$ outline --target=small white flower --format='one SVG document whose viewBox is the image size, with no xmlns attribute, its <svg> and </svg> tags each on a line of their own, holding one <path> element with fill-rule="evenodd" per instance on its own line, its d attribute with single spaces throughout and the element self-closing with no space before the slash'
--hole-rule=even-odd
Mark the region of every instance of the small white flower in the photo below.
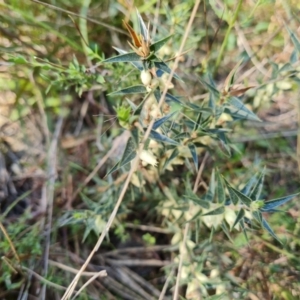
<svg viewBox="0 0 300 300">
<path fill-rule="evenodd" d="M 140 155 L 140 159 L 147 164 L 149 164 L 153 166 L 157 166 L 157 162 L 158 163 L 155 156 L 149 151 L 145 150 L 143 150 Z"/>
</svg>

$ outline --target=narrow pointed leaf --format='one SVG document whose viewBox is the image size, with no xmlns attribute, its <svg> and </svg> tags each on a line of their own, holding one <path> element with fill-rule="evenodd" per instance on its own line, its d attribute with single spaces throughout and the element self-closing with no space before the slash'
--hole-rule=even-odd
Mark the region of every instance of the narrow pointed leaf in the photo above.
<svg viewBox="0 0 300 300">
<path fill-rule="evenodd" d="M 120 168 L 119 165 L 120 161 L 118 162 L 106 173 L 105 177 L 106 177 L 114 172 Z"/>
<path fill-rule="evenodd" d="M 171 113 L 155 121 L 152 128 L 155 130 L 156 129 L 163 125 L 165 122 L 174 116 L 176 112 L 172 112 L 174 113 Z"/>
<path fill-rule="evenodd" d="M 253 212 L 252 213 L 252 214 L 257 221 L 261 224 L 262 224 L 262 219 L 263 221 L 262 214 L 260 211 L 255 211 Z"/>
<path fill-rule="evenodd" d="M 140 115 L 140 113 L 142 110 L 143 106 L 146 101 L 150 96 L 152 93 L 152 91 L 150 91 L 143 99 L 141 102 L 136 108 L 134 112 L 134 115 Z"/>
<path fill-rule="evenodd" d="M 290 58 L 290 63 L 292 64 L 296 63 L 299 59 L 298 52 L 297 50 L 294 50 L 291 55 Z"/>
<path fill-rule="evenodd" d="M 248 197 L 239 191 L 230 186 L 230 187 L 227 188 L 229 189 L 239 198 L 241 202 L 245 204 L 246 206 L 250 207 L 250 206 L 252 202 L 252 200 Z"/>
<path fill-rule="evenodd" d="M 267 201 L 265 203 L 262 209 L 260 210 L 265 212 L 267 211 L 270 211 L 277 207 L 286 203 L 291 200 L 295 197 L 299 195 L 299 193 L 295 194 L 294 194 L 284 197 Z"/>
<path fill-rule="evenodd" d="M 229 193 L 231 201 L 234 205 L 237 205 L 239 201 L 239 199 L 237 195 L 235 194 L 231 188 L 228 188 Z"/>
<path fill-rule="evenodd" d="M 120 162 L 119 167 L 121 167 L 125 165 L 135 158 L 136 154 L 135 142 L 134 141 L 132 137 L 130 137 L 127 143 L 122 157 Z"/>
<path fill-rule="evenodd" d="M 251 191 L 253 188 L 253 187 L 257 181 L 258 174 L 256 174 L 252 176 L 246 184 L 241 191 L 244 195 L 249 196 Z"/>
<path fill-rule="evenodd" d="M 229 193 L 230 199 L 233 204 L 236 205 L 238 204 L 239 200 L 238 196 L 234 193 L 232 188 L 230 184 L 229 184 L 225 178 L 224 177 L 224 181 Z M 226 205 L 229 205 L 230 203 L 229 198 L 226 202 Z"/>
<path fill-rule="evenodd" d="M 236 116 L 237 118 L 253 120 L 257 121 L 261 121 L 256 115 L 255 113 L 254 113 L 249 109 L 236 97 L 230 97 L 226 104 L 225 105 L 226 108 L 232 116 Z"/>
<path fill-rule="evenodd" d="M 245 213 L 244 209 L 240 209 L 239 213 L 238 213 L 235 221 L 232 227 L 233 229 L 239 222 L 240 224 L 240 222 L 243 218 L 245 214 Z"/>
<path fill-rule="evenodd" d="M 166 95 L 166 100 L 167 104 L 169 102 L 176 102 L 174 103 L 182 104 L 182 102 L 176 97 L 168 93 Z"/>
<path fill-rule="evenodd" d="M 127 98 L 126 99 L 127 103 L 130 105 L 131 109 L 135 111 L 137 107 L 132 101 Z"/>
<path fill-rule="evenodd" d="M 210 180 L 209 188 L 205 195 L 204 199 L 206 200 L 204 201 L 212 202 L 214 200 L 215 192 L 215 170 L 213 170 Z"/>
<path fill-rule="evenodd" d="M 225 210 L 224 206 L 222 206 L 220 207 L 215 209 L 209 212 L 202 215 L 201 214 L 202 218 L 204 216 L 214 215 L 218 215 L 223 214 Z"/>
<path fill-rule="evenodd" d="M 139 145 L 139 129 L 136 127 L 135 127 L 130 131 L 131 135 L 131 136 L 133 140 L 135 149 L 138 149 Z"/>
<path fill-rule="evenodd" d="M 298 52 L 299 54 L 300 52 L 300 42 L 296 35 L 295 34 L 295 33 L 290 30 L 288 26 L 286 26 L 286 28 L 288 32 L 295 47 Z"/>
<path fill-rule="evenodd" d="M 201 111 L 198 115 L 198 116 L 195 123 L 193 131 L 197 131 L 197 130 L 201 124 L 202 114 L 202 113 Z"/>
<path fill-rule="evenodd" d="M 218 99 L 220 97 L 220 93 L 212 84 L 208 83 L 204 80 L 200 78 L 198 78 L 198 79 L 203 86 L 209 90 L 210 94 L 212 94 L 214 100 Z"/>
<path fill-rule="evenodd" d="M 139 61 L 131 61 L 130 63 L 136 68 L 141 71 L 144 69 L 143 66 L 142 62 L 141 62 L 139 58 Z M 112 47 L 121 54 L 127 54 L 128 52 L 122 49 L 116 47 Z"/>
<path fill-rule="evenodd" d="M 136 13 L 138 18 L 139 26 L 141 35 L 142 35 L 145 41 L 148 40 L 149 36 L 148 30 L 147 27 L 144 22 L 140 14 L 136 8 Z"/>
<path fill-rule="evenodd" d="M 150 138 L 155 140 L 159 142 L 162 142 L 168 144 L 174 145 L 178 145 L 179 144 L 175 141 L 166 136 L 159 133 L 153 130 L 151 130 L 150 134 Z"/>
<path fill-rule="evenodd" d="M 164 169 L 168 166 L 170 162 L 176 158 L 179 154 L 179 152 L 178 148 L 175 148 L 169 157 L 165 162 L 163 169 Z"/>
<path fill-rule="evenodd" d="M 216 196 L 217 194 L 218 203 L 225 203 L 225 192 L 224 188 L 223 181 L 218 170 L 217 169 L 216 175 L 217 181 L 217 185 Z"/>
<path fill-rule="evenodd" d="M 196 171 L 198 171 L 198 160 L 197 149 L 195 145 L 193 144 L 188 144 L 188 147 L 192 156 Z"/>
<path fill-rule="evenodd" d="M 263 170 L 259 175 L 258 179 L 249 197 L 251 197 L 251 199 L 256 200 L 260 199 L 262 190 L 263 188 L 264 179 L 265 173 L 265 169 L 263 169 Z"/>
<path fill-rule="evenodd" d="M 206 113 L 210 113 L 210 114 L 212 113 L 212 109 L 208 107 L 205 107 L 197 105 L 193 103 L 187 103 L 186 102 L 185 107 L 189 108 L 195 112 L 202 113 L 200 112 Z"/>
<path fill-rule="evenodd" d="M 272 237 L 282 244 L 282 242 L 280 240 L 274 232 L 266 220 L 263 217 L 262 222 L 263 227 L 269 232 L 269 233 Z"/>
<path fill-rule="evenodd" d="M 193 195 L 184 195 L 184 198 L 191 201 L 200 206 L 206 209 L 209 209 L 210 207 L 210 206 L 209 202 L 199 199 L 196 195 L 192 196 Z"/>
<path fill-rule="evenodd" d="M 230 145 L 229 147 L 230 142 L 225 132 L 219 132 L 218 134 L 218 138 L 221 144 L 220 150 L 222 150 L 226 155 L 230 157 L 231 155 L 231 150 Z"/>
<path fill-rule="evenodd" d="M 240 221 L 240 225 L 244 235 L 247 242 L 249 242 L 249 240 L 246 229 L 244 221 L 244 219 L 241 219 Z"/>
<path fill-rule="evenodd" d="M 111 93 L 108 95 L 122 95 L 133 94 L 146 93 L 147 91 L 145 87 L 146 86 L 140 85 L 135 85 L 137 86 L 133 86 L 126 88 Z"/>
<path fill-rule="evenodd" d="M 225 80 L 224 85 L 224 91 L 227 92 L 228 92 L 230 88 L 233 83 L 234 77 L 238 69 L 242 62 L 243 62 L 244 58 L 242 58 L 235 66 L 230 72 Z"/>
<path fill-rule="evenodd" d="M 171 73 L 171 69 L 167 66 L 167 64 L 161 61 L 155 61 L 154 63 L 155 67 L 161 70 L 166 73 L 170 74 Z M 173 77 L 179 80 L 181 80 L 179 76 L 178 75 L 174 73 Z"/>
<path fill-rule="evenodd" d="M 127 62 L 131 62 L 140 61 L 141 59 L 141 57 L 137 54 L 134 52 L 128 52 L 130 53 L 123 54 L 113 57 L 107 59 L 102 62 L 105 63 L 114 63 Z"/>
<path fill-rule="evenodd" d="M 201 209 L 200 211 L 195 214 L 192 218 L 186 221 L 186 223 L 189 223 L 199 218 L 197 217 L 200 217 L 202 212 L 202 211 Z"/>
<path fill-rule="evenodd" d="M 161 93 L 159 88 L 156 88 L 154 91 L 154 95 L 156 99 L 157 103 L 159 103 L 161 97 Z"/>
<path fill-rule="evenodd" d="M 155 42 L 150 46 L 150 50 L 154 52 L 156 52 L 160 50 L 165 44 L 173 35 L 169 35 L 171 36 L 167 36 L 167 37 Z"/>
<path fill-rule="evenodd" d="M 221 227 L 229 240 L 233 243 L 234 243 L 234 242 L 231 237 L 230 234 L 230 233 L 227 226 L 225 222 L 222 222 Z"/>
</svg>

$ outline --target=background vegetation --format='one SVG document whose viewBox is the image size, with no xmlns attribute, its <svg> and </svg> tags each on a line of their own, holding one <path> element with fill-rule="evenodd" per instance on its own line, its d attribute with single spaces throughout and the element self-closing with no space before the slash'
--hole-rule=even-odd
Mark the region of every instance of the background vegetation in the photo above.
<svg viewBox="0 0 300 300">
<path fill-rule="evenodd" d="M 157 167 L 141 163 L 132 179 L 109 232 L 78 281 L 76 291 L 93 279 L 76 297 L 80 299 L 174 299 L 179 288 L 180 299 L 300 299 L 299 235 L 300 231 L 299 197 L 285 198 L 288 202 L 277 211 L 260 211 L 271 227 L 268 231 L 260 221 L 251 225 L 250 216 L 240 216 L 237 227 L 233 226 L 241 207 L 233 209 L 230 191 L 241 191 L 248 196 L 259 195 L 254 201 L 275 199 L 299 192 L 300 148 L 298 133 L 300 108 L 299 103 L 299 14 L 300 4 L 296 1 L 247 0 L 201 1 L 184 47 L 184 55 L 177 56 L 195 1 L 59 1 L 0 1 L 0 55 L 0 226 L 0 299 L 60 299 L 86 260 L 104 229 L 120 195 L 131 165 L 122 163 L 110 172 L 119 161 L 124 163 L 129 130 L 138 119 L 146 128 L 148 124 L 143 111 L 136 115 L 131 114 L 144 96 L 140 94 L 115 93 L 130 86 L 141 85 L 140 72 L 130 63 L 103 63 L 104 59 L 119 55 L 113 47 L 131 51 L 127 41 L 131 39 L 122 23 L 123 19 L 138 31 L 137 8 L 145 23 L 150 23 L 150 31 L 153 42 L 173 34 L 157 54 L 171 69 L 175 58 L 180 59 L 176 73 L 181 80 L 173 79 L 171 93 L 176 99 L 168 108 L 174 119 L 163 121 L 163 126 L 171 127 L 169 121 L 179 125 L 168 137 L 173 139 L 176 129 L 180 147 L 171 146 L 160 138 L 150 152 L 157 157 Z M 228 95 L 238 97 L 244 106 L 238 111 L 225 108 Z M 197 131 L 197 136 L 178 137 L 184 131 L 186 135 Z M 245 186 L 253 191 L 246 194 Z M 187 222 L 190 229 L 184 234 Z M 258 212 L 252 206 L 250 212 Z"/>
</svg>

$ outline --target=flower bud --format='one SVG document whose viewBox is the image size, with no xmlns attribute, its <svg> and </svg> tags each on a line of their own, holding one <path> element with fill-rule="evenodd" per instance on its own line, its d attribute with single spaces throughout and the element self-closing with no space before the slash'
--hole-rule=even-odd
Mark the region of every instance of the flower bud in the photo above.
<svg viewBox="0 0 300 300">
<path fill-rule="evenodd" d="M 152 77 L 152 76 L 149 70 L 142 70 L 141 73 L 140 77 L 142 82 L 145 86 L 147 86 L 151 83 Z"/>
</svg>

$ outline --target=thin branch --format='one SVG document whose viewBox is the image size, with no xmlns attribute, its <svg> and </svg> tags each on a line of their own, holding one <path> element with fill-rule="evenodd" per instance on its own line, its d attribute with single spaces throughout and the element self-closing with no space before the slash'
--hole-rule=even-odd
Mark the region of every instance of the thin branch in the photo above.
<svg viewBox="0 0 300 300">
<path fill-rule="evenodd" d="M 167 280 L 166 280 L 160 295 L 158 300 L 163 300 L 169 284 L 173 275 L 175 271 L 175 267 L 173 267 L 167 278 Z"/>
</svg>

